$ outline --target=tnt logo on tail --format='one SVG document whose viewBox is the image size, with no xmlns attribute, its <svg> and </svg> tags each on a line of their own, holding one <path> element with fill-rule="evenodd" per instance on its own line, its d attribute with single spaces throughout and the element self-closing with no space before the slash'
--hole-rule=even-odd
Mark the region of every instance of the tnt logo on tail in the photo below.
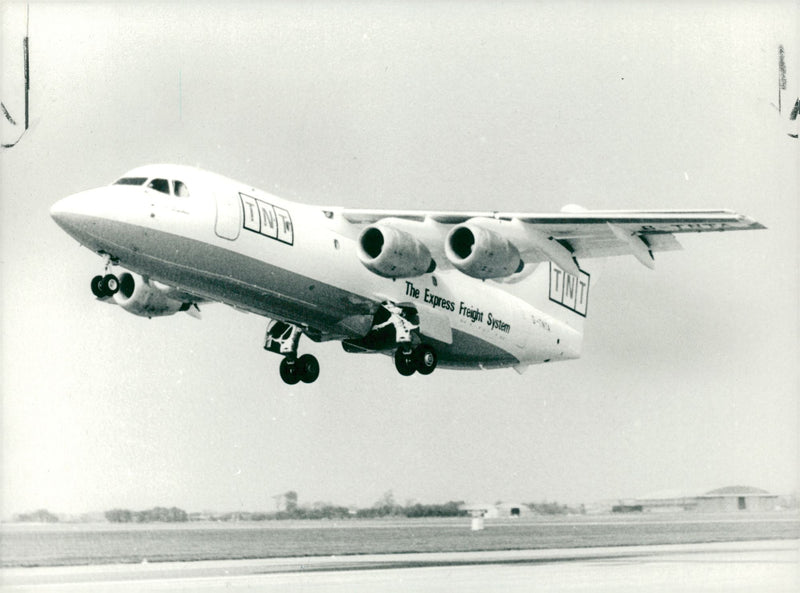
<svg viewBox="0 0 800 593">
<path fill-rule="evenodd" d="M 590 278 L 588 273 L 581 270 L 580 275 L 576 276 L 566 272 L 555 263 L 550 262 L 550 279 L 549 296 L 550 300 L 567 308 L 584 317 L 587 315 Z"/>
</svg>

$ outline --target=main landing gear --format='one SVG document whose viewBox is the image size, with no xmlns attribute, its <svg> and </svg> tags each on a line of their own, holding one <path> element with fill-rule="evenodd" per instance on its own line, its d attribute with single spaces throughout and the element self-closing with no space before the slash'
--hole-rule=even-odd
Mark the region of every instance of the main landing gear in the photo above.
<svg viewBox="0 0 800 593">
<path fill-rule="evenodd" d="M 268 326 L 265 339 L 264 349 L 284 356 L 279 368 L 280 376 L 285 383 L 293 385 L 299 382 L 312 383 L 318 378 L 320 370 L 318 360 L 312 354 L 297 355 L 297 348 L 302 331 L 299 327 L 282 321 L 272 320 Z"/>
<path fill-rule="evenodd" d="M 423 375 L 431 374 L 437 365 L 438 357 L 433 346 L 421 342 L 419 335 L 419 317 L 414 307 L 398 305 L 386 300 L 376 311 L 373 320 L 372 326 L 367 334 L 361 338 L 344 340 L 342 344 L 346 352 L 385 352 L 394 350 L 395 367 L 402 376 L 409 376 L 417 372 Z"/>
<path fill-rule="evenodd" d="M 281 378 L 286 384 L 293 385 L 301 381 L 308 383 L 314 382 L 319 377 L 320 367 L 318 361 L 315 356 L 307 353 L 295 358 L 288 356 L 284 357 L 279 368 Z"/>
<path fill-rule="evenodd" d="M 395 341 L 397 345 L 394 355 L 395 367 L 402 376 L 409 376 L 416 372 L 426 376 L 432 373 L 437 366 L 438 358 L 435 350 L 431 345 L 422 343 L 414 346 L 414 341 L 419 341 L 418 335 L 419 325 L 416 312 L 407 308 L 401 307 L 390 302 L 384 302 L 382 307 L 388 314 L 387 318 L 373 327 L 373 331 L 388 326 L 393 326 L 395 333 Z"/>
<path fill-rule="evenodd" d="M 410 309 L 398 306 L 390 302 L 384 302 L 382 307 L 389 314 L 387 320 L 375 325 L 373 329 L 378 329 L 384 326 L 393 326 L 395 331 L 395 339 L 397 346 L 394 355 L 395 367 L 402 376 L 409 376 L 416 372 L 426 376 L 432 373 L 436 367 L 438 359 L 435 349 L 428 344 L 413 345 L 415 340 L 419 341 L 418 335 L 419 325 L 416 312 Z"/>
<path fill-rule="evenodd" d="M 438 360 L 435 349 L 431 346 L 427 344 L 420 344 L 415 348 L 411 348 L 410 345 L 399 346 L 394 355 L 395 365 L 399 373 L 404 376 L 409 376 L 418 371 L 421 375 L 429 375 L 436 367 Z"/>
</svg>

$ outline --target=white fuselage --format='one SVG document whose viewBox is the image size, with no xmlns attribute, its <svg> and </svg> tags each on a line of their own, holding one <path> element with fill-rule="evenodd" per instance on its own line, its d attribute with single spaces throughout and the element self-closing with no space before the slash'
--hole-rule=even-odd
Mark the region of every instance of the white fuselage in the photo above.
<svg viewBox="0 0 800 593">
<path fill-rule="evenodd" d="M 68 196 L 53 206 L 51 213 L 57 223 L 82 244 L 130 270 L 205 300 L 222 302 L 233 307 L 296 324 L 314 340 L 355 339 L 369 332 L 375 311 L 383 301 L 414 305 L 437 330 L 423 333 L 423 339 L 436 346 L 440 366 L 465 368 L 524 367 L 530 364 L 578 357 L 582 333 L 505 290 L 501 282 L 477 280 L 447 266 L 411 279 L 389 279 L 371 272 L 359 261 L 356 240 L 360 229 L 343 218 L 338 210 L 292 202 L 226 178 L 192 168 L 169 165 L 153 165 L 129 172 L 129 176 L 180 179 L 189 189 L 189 197 L 168 194 L 140 185 L 111 185 Z"/>
</svg>

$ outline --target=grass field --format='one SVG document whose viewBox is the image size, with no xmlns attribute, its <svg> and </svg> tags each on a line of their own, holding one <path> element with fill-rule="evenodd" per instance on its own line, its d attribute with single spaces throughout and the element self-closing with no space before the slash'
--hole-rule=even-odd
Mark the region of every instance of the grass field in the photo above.
<svg viewBox="0 0 800 593">
<path fill-rule="evenodd" d="M 0 530 L 0 555 L 3 567 L 85 565 L 99 564 L 311 556 L 351 555 L 381 553 L 507 550 L 717 542 L 800 538 L 800 521 L 796 514 L 779 513 L 722 515 L 684 514 L 675 515 L 577 516 L 570 517 L 487 520 L 485 531 L 471 532 L 469 518 L 449 519 L 359 520 L 337 521 L 281 521 L 242 523 L 147 524 L 143 525 L 81 524 L 34 525 L 4 524 Z"/>
</svg>

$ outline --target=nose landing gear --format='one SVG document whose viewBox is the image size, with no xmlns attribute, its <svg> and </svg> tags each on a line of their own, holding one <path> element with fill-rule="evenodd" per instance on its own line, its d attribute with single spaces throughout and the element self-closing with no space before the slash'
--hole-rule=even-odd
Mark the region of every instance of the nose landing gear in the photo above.
<svg viewBox="0 0 800 593">
<path fill-rule="evenodd" d="M 108 299 L 118 292 L 120 288 L 120 280 L 114 274 L 110 273 L 111 266 L 118 262 L 112 255 L 105 253 L 101 253 L 105 259 L 105 271 L 104 275 L 98 275 L 92 278 L 90 285 L 93 294 L 99 299 Z"/>
<path fill-rule="evenodd" d="M 120 284 L 119 279 L 113 274 L 106 274 L 105 276 L 99 275 L 94 277 L 91 282 L 91 289 L 93 294 L 98 298 L 103 299 L 111 297 L 118 292 Z"/>
</svg>

